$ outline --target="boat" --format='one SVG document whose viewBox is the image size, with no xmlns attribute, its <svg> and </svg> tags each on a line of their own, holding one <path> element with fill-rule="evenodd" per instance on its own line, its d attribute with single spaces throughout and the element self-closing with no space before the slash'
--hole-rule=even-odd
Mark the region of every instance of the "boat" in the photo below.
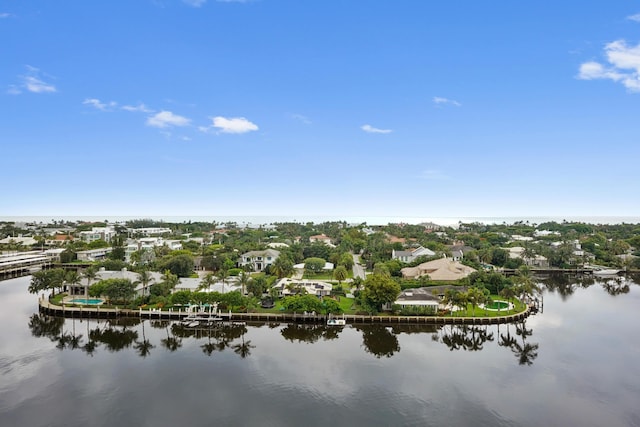
<svg viewBox="0 0 640 427">
<path fill-rule="evenodd" d="M 346 319 L 342 318 L 329 318 L 327 321 L 327 326 L 342 326 L 346 325 Z"/>
<path fill-rule="evenodd" d="M 614 269 L 602 269 L 598 270 L 596 270 L 592 273 L 595 275 L 600 276 L 612 276 L 616 275 L 620 273 L 620 270 Z"/>
</svg>

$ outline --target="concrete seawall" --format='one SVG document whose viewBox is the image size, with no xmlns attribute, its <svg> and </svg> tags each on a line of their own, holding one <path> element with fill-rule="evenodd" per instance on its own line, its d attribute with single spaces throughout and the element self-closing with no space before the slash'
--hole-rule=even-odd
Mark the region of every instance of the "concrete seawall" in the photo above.
<svg viewBox="0 0 640 427">
<path fill-rule="evenodd" d="M 383 316 L 343 315 L 348 324 L 413 324 L 436 325 L 479 325 L 512 323 L 526 318 L 531 314 L 531 310 L 529 306 L 525 311 L 516 314 L 494 317 L 447 317 L 425 316 Z M 185 311 L 158 310 L 154 311 L 142 310 L 89 308 L 79 307 L 68 307 L 53 305 L 45 298 L 39 298 L 39 311 L 49 315 L 73 318 L 94 318 L 99 319 L 125 317 L 135 317 L 145 319 L 181 320 L 190 314 Z M 328 316 L 322 315 L 287 313 L 237 313 L 227 312 L 214 315 L 226 321 L 238 321 L 316 323 L 326 323 Z M 209 313 L 199 313 L 203 315 L 209 315 Z"/>
</svg>

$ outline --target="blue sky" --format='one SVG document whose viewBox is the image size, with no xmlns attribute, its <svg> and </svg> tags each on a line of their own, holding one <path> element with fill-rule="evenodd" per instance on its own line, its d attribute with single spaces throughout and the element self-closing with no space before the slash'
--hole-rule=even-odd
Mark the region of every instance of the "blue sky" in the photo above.
<svg viewBox="0 0 640 427">
<path fill-rule="evenodd" d="M 417 217 L 639 215 L 640 147 L 640 4 L 629 2 L 399 1 L 201 0 L 73 1 L 0 1 L 0 66 L 1 215 L 281 215 L 408 216 Z"/>
</svg>

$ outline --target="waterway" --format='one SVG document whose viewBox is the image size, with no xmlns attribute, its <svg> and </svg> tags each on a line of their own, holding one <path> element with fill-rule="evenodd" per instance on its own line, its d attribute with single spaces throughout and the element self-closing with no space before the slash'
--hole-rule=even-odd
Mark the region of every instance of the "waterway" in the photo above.
<svg viewBox="0 0 640 427">
<path fill-rule="evenodd" d="M 241 426 L 361 426 L 640 426 L 640 287 L 637 280 L 580 280 L 563 277 L 546 281 L 543 312 L 517 324 L 475 327 L 449 326 L 444 327 L 359 325 L 335 329 L 322 326 L 276 324 L 238 325 L 193 331 L 169 322 L 133 319 L 117 321 L 49 318 L 38 315 L 36 297 L 27 293 L 28 277 L 0 282 L 0 426 L 205 426 L 218 425 Z"/>
</svg>

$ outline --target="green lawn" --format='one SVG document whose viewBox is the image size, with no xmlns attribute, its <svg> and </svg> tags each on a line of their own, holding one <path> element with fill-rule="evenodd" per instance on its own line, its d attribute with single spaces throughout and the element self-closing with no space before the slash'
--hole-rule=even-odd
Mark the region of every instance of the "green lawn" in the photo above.
<svg viewBox="0 0 640 427">
<path fill-rule="evenodd" d="M 333 276 L 333 272 L 322 272 L 324 273 L 311 274 L 305 271 L 303 275 L 303 279 L 316 280 L 322 280 L 324 281 L 335 280 Z M 353 271 L 351 270 L 347 270 L 347 278 L 353 278 Z"/>
<path fill-rule="evenodd" d="M 446 316 L 447 317 L 497 317 L 515 314 L 522 312 L 526 309 L 526 305 L 518 300 L 513 300 L 514 306 L 514 310 L 505 310 L 495 311 L 485 310 L 478 307 L 473 308 L 470 303 L 467 305 L 467 309 L 464 311 L 457 311 L 453 313 Z M 498 296 L 492 295 L 491 298 L 493 300 L 504 300 L 504 298 Z"/>
</svg>

